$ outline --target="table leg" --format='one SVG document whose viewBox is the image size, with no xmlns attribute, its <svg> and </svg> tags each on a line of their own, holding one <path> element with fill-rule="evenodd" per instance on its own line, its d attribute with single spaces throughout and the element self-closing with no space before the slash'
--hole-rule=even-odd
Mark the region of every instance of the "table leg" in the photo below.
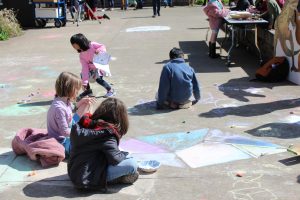
<svg viewBox="0 0 300 200">
<path fill-rule="evenodd" d="M 226 23 L 225 24 L 225 36 L 221 43 L 220 50 L 220 54 L 222 54 L 223 44 L 224 46 L 225 41 L 227 41 L 228 29 L 228 27 Z"/>
<path fill-rule="evenodd" d="M 261 64 L 263 60 L 262 59 L 261 51 L 260 50 L 258 44 L 258 40 L 257 36 L 258 38 L 257 30 L 257 26 L 256 24 L 254 28 L 255 34 L 255 45 L 259 53 L 260 64 Z"/>
<path fill-rule="evenodd" d="M 232 26 L 232 30 L 230 31 L 232 31 L 231 38 L 232 36 L 231 46 L 228 52 L 227 60 L 227 64 L 229 67 L 230 63 L 230 55 L 232 50 L 234 46 L 234 42 L 235 38 L 234 39 L 235 32 L 235 28 L 236 27 Z"/>
</svg>

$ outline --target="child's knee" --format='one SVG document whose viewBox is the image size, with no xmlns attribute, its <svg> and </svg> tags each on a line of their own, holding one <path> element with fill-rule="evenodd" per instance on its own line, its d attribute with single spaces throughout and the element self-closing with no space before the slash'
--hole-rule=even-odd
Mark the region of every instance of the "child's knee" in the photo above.
<svg viewBox="0 0 300 200">
<path fill-rule="evenodd" d="M 138 165 L 135 159 L 133 158 L 128 158 L 126 161 L 126 167 L 130 173 L 134 173 L 137 172 L 138 166 Z"/>
</svg>

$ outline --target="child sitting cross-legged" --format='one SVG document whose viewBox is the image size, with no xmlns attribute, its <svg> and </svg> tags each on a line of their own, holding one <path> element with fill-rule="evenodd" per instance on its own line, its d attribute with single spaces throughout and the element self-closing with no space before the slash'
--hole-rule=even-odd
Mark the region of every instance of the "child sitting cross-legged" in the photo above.
<svg viewBox="0 0 300 200">
<path fill-rule="evenodd" d="M 86 97 L 82 99 L 77 103 L 76 107 L 78 107 L 77 111 L 73 116 L 72 109 L 73 111 L 72 103 L 74 103 L 79 91 L 81 88 L 81 79 L 73 73 L 67 72 L 62 72 L 57 79 L 55 84 L 55 88 L 56 94 L 54 99 L 48 111 L 47 116 L 47 127 L 48 135 L 54 138 L 65 147 L 65 154 L 67 158 L 70 151 L 70 138 L 69 138 L 72 122 L 73 120 L 78 121 L 81 116 L 85 113 L 91 111 L 92 107 L 95 102 L 95 99 Z"/>
<path fill-rule="evenodd" d="M 71 144 L 72 148 L 68 165 L 68 174 L 75 187 L 79 189 L 83 189 L 94 190 L 106 188 L 108 184 L 120 183 L 127 184 L 131 184 L 137 180 L 139 175 L 137 171 L 137 163 L 132 157 L 128 157 L 128 153 L 119 150 L 119 144 L 121 139 L 127 132 L 129 124 L 127 110 L 123 102 L 115 98 L 108 98 L 102 102 L 93 114 L 87 113 L 80 119 L 78 123 L 73 125 L 71 132 Z"/>
</svg>

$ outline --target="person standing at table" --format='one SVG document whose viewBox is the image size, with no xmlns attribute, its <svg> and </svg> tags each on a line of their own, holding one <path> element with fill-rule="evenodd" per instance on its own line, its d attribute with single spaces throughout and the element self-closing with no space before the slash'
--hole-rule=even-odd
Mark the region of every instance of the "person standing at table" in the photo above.
<svg viewBox="0 0 300 200">
<path fill-rule="evenodd" d="M 267 27 L 268 29 L 272 29 L 274 28 L 274 24 L 276 19 L 279 15 L 281 13 L 281 9 L 276 0 L 264 0 L 262 1 L 267 2 L 267 11 L 261 14 L 261 17 L 269 22 Z"/>
<path fill-rule="evenodd" d="M 236 1 L 236 6 L 232 8 L 231 9 L 231 10 L 238 11 L 245 11 L 249 8 L 250 4 L 251 3 L 247 0 L 236 0 L 235 3 Z"/>
<path fill-rule="evenodd" d="M 205 14 L 208 16 L 209 20 L 209 25 L 212 33 L 211 34 L 210 40 L 209 43 L 209 57 L 212 58 L 218 58 L 219 56 L 220 55 L 216 54 L 216 41 L 219 30 L 221 28 L 222 24 L 223 18 L 227 16 L 229 12 L 229 10 L 225 8 L 224 7 L 221 1 L 222 0 L 209 0 L 207 5 L 204 9 Z"/>
</svg>

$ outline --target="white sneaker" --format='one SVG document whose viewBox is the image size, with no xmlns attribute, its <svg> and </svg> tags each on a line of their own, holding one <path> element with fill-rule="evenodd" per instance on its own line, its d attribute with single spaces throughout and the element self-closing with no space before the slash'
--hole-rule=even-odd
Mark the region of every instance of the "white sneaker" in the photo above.
<svg viewBox="0 0 300 200">
<path fill-rule="evenodd" d="M 116 95 L 116 93 L 114 89 L 112 89 L 106 93 L 107 94 L 103 96 L 106 98 L 111 97 Z"/>
</svg>

